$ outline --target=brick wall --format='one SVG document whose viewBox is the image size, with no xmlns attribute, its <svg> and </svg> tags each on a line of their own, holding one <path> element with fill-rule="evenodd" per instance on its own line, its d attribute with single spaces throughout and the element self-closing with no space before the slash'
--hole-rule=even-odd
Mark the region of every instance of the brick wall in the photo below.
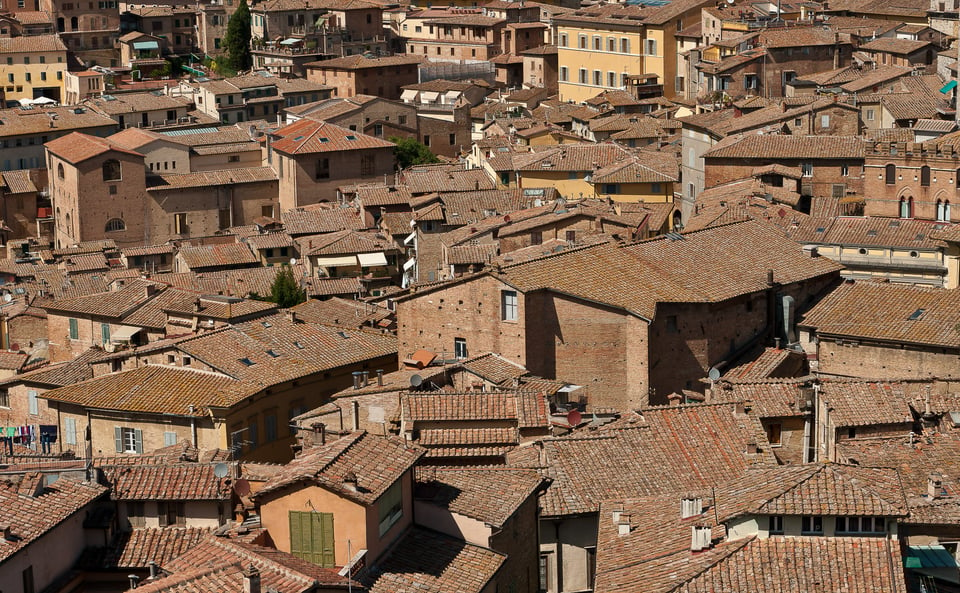
<svg viewBox="0 0 960 593">
<path fill-rule="evenodd" d="M 875 143 L 866 148 L 864 175 L 865 216 L 901 217 L 901 200 L 913 199 L 912 217 L 933 220 L 937 219 L 937 201 L 947 201 L 960 205 L 957 194 L 960 180 L 960 154 L 951 151 L 940 153 L 923 149 L 918 143 Z M 950 209 L 950 220 L 954 222 L 960 221 L 960 207 L 953 205 Z M 887 183 L 886 168 L 889 164 L 895 166 L 892 183 Z M 923 185 L 922 167 L 930 168 L 929 185 Z"/>
<path fill-rule="evenodd" d="M 849 341 L 841 345 L 831 339 L 820 339 L 818 347 L 818 372 L 826 374 L 865 378 L 883 378 L 894 377 L 901 378 L 956 377 L 960 376 L 960 367 L 957 348 L 948 349 L 862 343 L 853 346 Z"/>
<path fill-rule="evenodd" d="M 507 555 L 507 559 L 497 575 L 498 582 L 509 583 L 510 590 L 519 593 L 536 593 L 539 589 L 538 498 L 534 495 L 528 498 L 505 524 L 500 531 L 495 531 L 490 540 L 490 546 L 493 550 Z"/>
</svg>

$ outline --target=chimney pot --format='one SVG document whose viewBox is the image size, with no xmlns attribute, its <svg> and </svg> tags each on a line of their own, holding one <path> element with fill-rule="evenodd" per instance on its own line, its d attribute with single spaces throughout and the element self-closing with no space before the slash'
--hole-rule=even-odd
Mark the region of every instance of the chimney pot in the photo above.
<svg viewBox="0 0 960 593">
<path fill-rule="evenodd" d="M 758 453 L 758 447 L 757 443 L 753 442 L 748 442 L 746 446 L 746 452 L 749 454 L 754 454 Z"/>
<path fill-rule="evenodd" d="M 343 478 L 343 483 L 345 488 L 350 491 L 354 492 L 358 492 L 358 480 L 356 474 L 352 472 L 347 472 Z"/>
<path fill-rule="evenodd" d="M 140 578 L 137 574 L 129 574 L 128 576 L 129 584 L 131 589 L 136 589 L 138 585 Z"/>
<path fill-rule="evenodd" d="M 384 373 L 383 369 L 378 369 L 376 370 L 377 378 L 377 382 L 378 386 L 382 386 L 384 385 L 383 381 L 383 377 Z"/>
<path fill-rule="evenodd" d="M 243 593 L 261 593 L 261 577 L 260 572 L 252 563 L 243 570 Z"/>
<path fill-rule="evenodd" d="M 932 499 L 937 499 L 941 497 L 942 493 L 942 474 L 933 471 L 928 478 L 928 497 Z"/>
</svg>

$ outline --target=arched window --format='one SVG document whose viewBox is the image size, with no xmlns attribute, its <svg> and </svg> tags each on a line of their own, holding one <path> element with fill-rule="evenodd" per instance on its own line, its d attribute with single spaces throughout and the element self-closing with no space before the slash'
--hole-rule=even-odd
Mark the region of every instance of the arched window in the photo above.
<svg viewBox="0 0 960 593">
<path fill-rule="evenodd" d="M 895 184 L 896 180 L 896 165 L 892 164 L 888 164 L 885 168 L 885 182 L 887 185 L 891 185 Z"/>
<path fill-rule="evenodd" d="M 79 29 L 79 21 L 78 17 L 74 16 L 75 17 L 71 17 L 71 31 L 78 31 Z"/>
<path fill-rule="evenodd" d="M 125 224 L 123 220 L 119 218 L 112 218 L 106 223 L 105 228 L 105 232 L 110 232 L 121 231 L 125 230 Z"/>
<path fill-rule="evenodd" d="M 912 218 L 913 208 L 913 197 L 902 197 L 899 202 L 900 206 L 900 218 Z"/>
<path fill-rule="evenodd" d="M 58 163 L 57 170 L 58 178 L 62 180 L 65 176 L 63 164 L 62 163 Z"/>
<path fill-rule="evenodd" d="M 931 171 L 929 166 L 921 166 L 921 172 L 920 176 L 921 186 L 928 187 L 930 186 L 931 178 Z"/>
<path fill-rule="evenodd" d="M 944 202 L 944 216 L 943 221 L 952 221 L 951 214 L 951 205 L 949 200 Z"/>
<path fill-rule="evenodd" d="M 943 201 L 938 199 L 936 203 L 936 220 L 940 221 L 943 220 L 943 212 L 944 206 Z"/>
<path fill-rule="evenodd" d="M 936 221 L 950 221 L 950 204 L 949 200 L 944 201 L 940 200 L 937 200 L 936 207 Z"/>
<path fill-rule="evenodd" d="M 109 159 L 103 163 L 102 169 L 103 175 L 103 181 L 117 181 L 121 180 L 121 171 L 120 162 L 115 159 Z"/>
</svg>

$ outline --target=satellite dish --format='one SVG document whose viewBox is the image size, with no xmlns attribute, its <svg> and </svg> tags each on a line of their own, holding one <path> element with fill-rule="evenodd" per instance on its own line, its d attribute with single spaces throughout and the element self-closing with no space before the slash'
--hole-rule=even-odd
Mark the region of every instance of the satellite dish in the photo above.
<svg viewBox="0 0 960 593">
<path fill-rule="evenodd" d="M 570 426 L 577 426 L 581 423 L 582 419 L 581 413 L 577 410 L 571 410 L 567 415 L 567 421 Z"/>
<path fill-rule="evenodd" d="M 13 297 L 12 296 L 11 294 L 7 293 L 6 292 L 3 296 L 3 301 L 7 303 L 11 302 Z"/>
<path fill-rule="evenodd" d="M 229 471 L 229 467 L 224 463 L 217 463 L 214 468 L 214 473 L 215 477 L 222 479 L 228 475 Z"/>
<path fill-rule="evenodd" d="M 413 387 L 420 387 L 423 383 L 423 379 L 419 374 L 415 374 L 410 377 L 410 385 Z"/>
<path fill-rule="evenodd" d="M 720 379 L 721 375 L 718 369 L 714 367 L 709 369 L 708 378 L 712 381 L 716 381 Z"/>
<path fill-rule="evenodd" d="M 234 488 L 234 492 L 239 496 L 247 496 L 250 492 L 250 485 L 248 480 L 244 479 L 240 479 L 235 482 Z"/>
<path fill-rule="evenodd" d="M 289 262 L 289 263 L 291 266 L 295 266 L 297 263 L 297 259 L 295 258 L 291 258 Z"/>
<path fill-rule="evenodd" d="M 726 0 L 727 4 L 732 5 L 734 4 L 735 0 Z"/>
</svg>

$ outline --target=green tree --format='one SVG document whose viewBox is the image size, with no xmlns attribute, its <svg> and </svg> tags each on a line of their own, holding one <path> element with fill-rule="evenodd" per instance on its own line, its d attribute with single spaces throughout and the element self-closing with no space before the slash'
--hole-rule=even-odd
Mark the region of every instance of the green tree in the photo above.
<svg viewBox="0 0 960 593">
<path fill-rule="evenodd" d="M 395 156 L 400 167 L 405 168 L 415 165 L 440 162 L 438 158 L 432 153 L 428 147 L 413 138 L 407 138 L 389 137 L 388 140 L 396 144 L 395 152 Z"/>
<path fill-rule="evenodd" d="M 246 0 L 241 0 L 239 6 L 229 20 L 224 40 L 224 44 L 227 54 L 226 58 L 228 67 L 235 71 L 249 70 L 252 65 L 252 59 L 250 47 L 251 37 L 251 17 Z"/>
<path fill-rule="evenodd" d="M 282 308 L 292 307 L 306 300 L 306 290 L 300 287 L 293 273 L 292 268 L 285 263 L 278 272 L 271 286 L 271 294 L 269 300 L 275 303 Z"/>
</svg>

